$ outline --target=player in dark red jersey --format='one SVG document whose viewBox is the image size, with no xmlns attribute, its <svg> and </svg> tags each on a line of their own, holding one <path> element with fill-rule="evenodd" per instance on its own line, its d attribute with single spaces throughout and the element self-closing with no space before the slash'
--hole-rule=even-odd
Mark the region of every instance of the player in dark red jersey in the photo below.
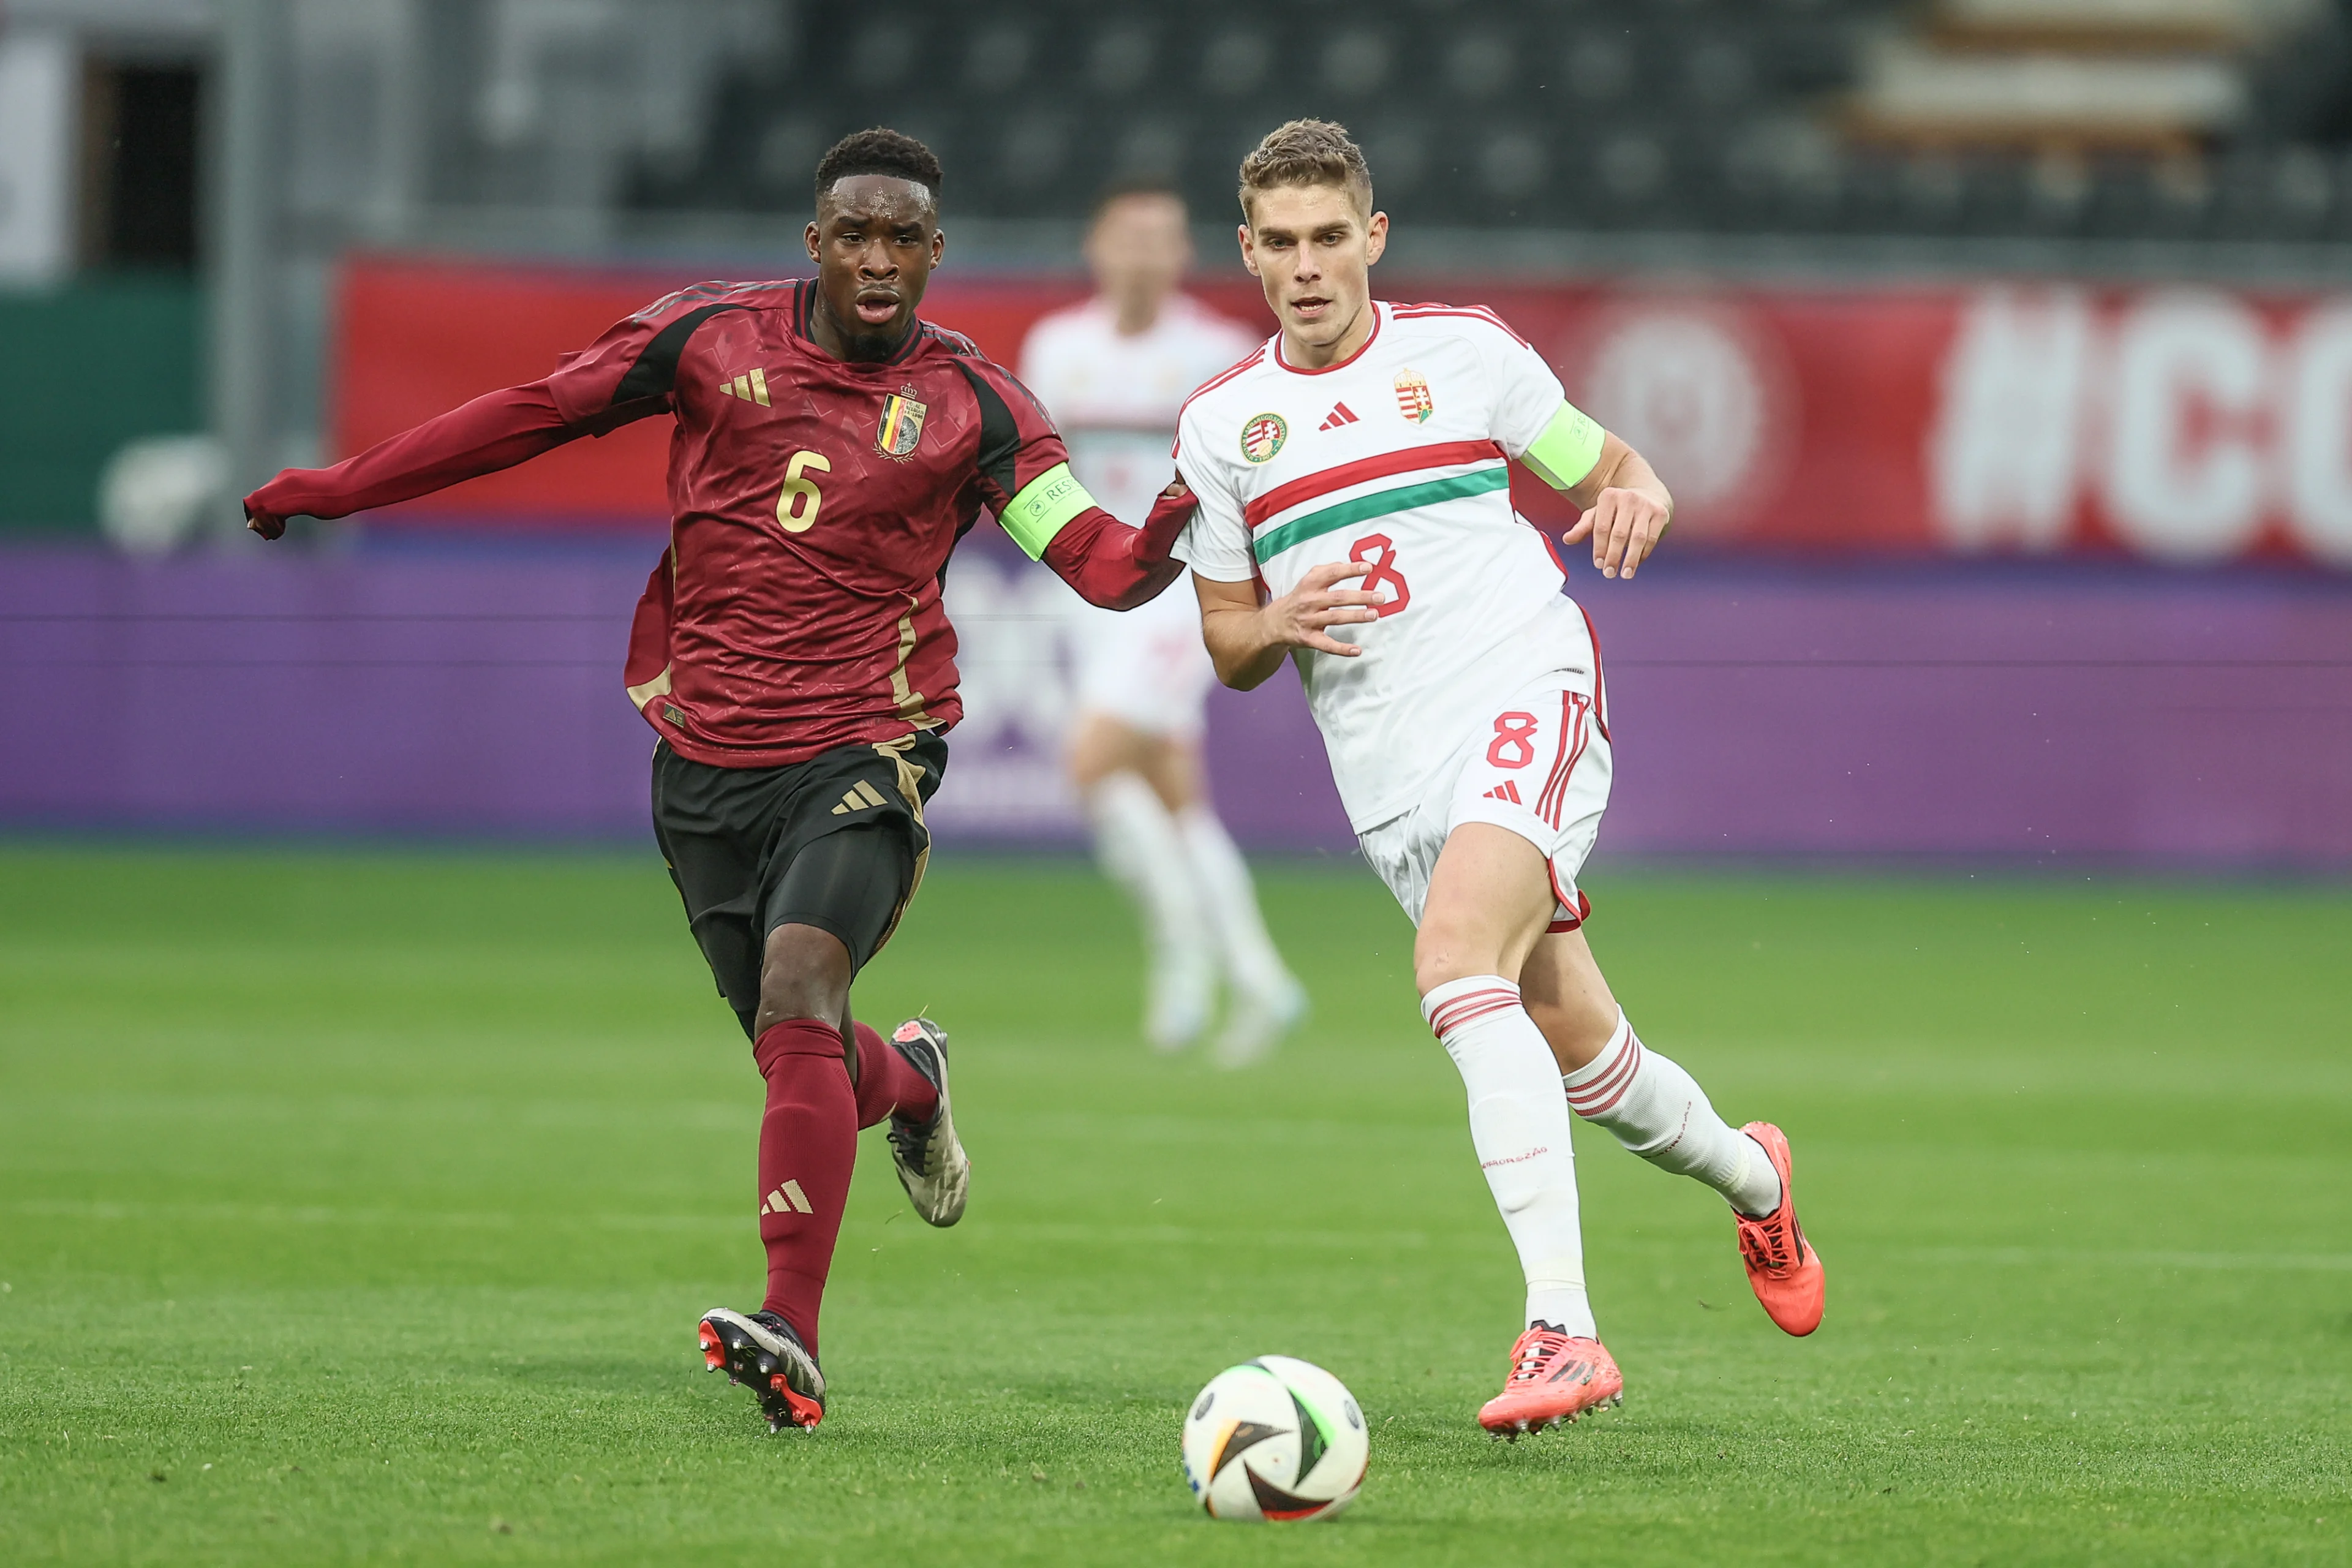
<svg viewBox="0 0 2352 1568">
<path fill-rule="evenodd" d="M 969 1167 L 950 1113 L 945 1033 L 926 1019 L 903 1024 L 889 1040 L 849 1017 L 850 981 L 887 940 L 920 879 L 929 844 L 922 813 L 946 766 L 945 731 L 960 718 L 954 635 L 941 606 L 941 577 L 954 543 L 985 511 L 1092 604 L 1124 609 L 1150 599 L 1183 570 L 1168 553 L 1192 505 L 1174 486 L 1139 530 L 1102 512 L 1070 475 L 1060 437 L 1027 391 L 963 339 L 914 314 L 941 253 L 939 163 L 919 141 L 877 129 L 845 138 L 818 164 L 815 220 L 805 230 L 815 281 L 698 285 L 647 306 L 540 381 L 487 395 L 330 468 L 283 472 L 245 501 L 251 528 L 274 540 L 292 515 L 334 518 L 420 495 L 645 416 L 670 416 L 671 541 L 638 604 L 623 679 L 631 700 L 657 732 L 652 802 L 656 837 L 719 988 L 742 1022 L 768 1089 L 759 1146 L 760 1231 L 768 1257 L 768 1294 L 760 1312 L 711 1311 L 698 1330 L 709 1365 L 752 1387 L 773 1429 L 815 1426 L 824 1409 L 816 1323 L 861 1129 L 888 1118 L 897 1170 L 919 1213 L 940 1226 L 961 1216 Z"/>
</svg>

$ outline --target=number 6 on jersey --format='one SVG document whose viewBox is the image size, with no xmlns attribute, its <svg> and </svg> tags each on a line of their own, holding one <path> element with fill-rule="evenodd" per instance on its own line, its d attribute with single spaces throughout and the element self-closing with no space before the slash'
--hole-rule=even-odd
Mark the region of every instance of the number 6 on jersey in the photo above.
<svg viewBox="0 0 2352 1568">
<path fill-rule="evenodd" d="M 782 529 L 790 534 L 807 531 L 814 524 L 822 503 L 822 494 L 814 480 L 804 477 L 805 470 L 830 473 L 830 460 L 816 451 L 804 450 L 795 453 L 787 464 L 784 482 L 776 507 L 776 518 Z"/>
</svg>

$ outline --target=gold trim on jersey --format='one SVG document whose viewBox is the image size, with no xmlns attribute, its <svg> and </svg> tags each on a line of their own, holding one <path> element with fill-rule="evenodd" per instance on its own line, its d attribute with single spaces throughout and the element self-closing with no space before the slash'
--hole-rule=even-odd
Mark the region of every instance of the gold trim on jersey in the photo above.
<svg viewBox="0 0 2352 1568">
<path fill-rule="evenodd" d="M 907 671 L 919 640 L 914 623 L 914 602 L 910 595 L 910 610 L 897 623 L 899 637 L 897 663 L 891 673 L 891 690 L 898 717 L 920 730 L 935 729 L 940 721 L 926 711 L 924 695 L 911 688 Z"/>
<path fill-rule="evenodd" d="M 634 706 L 641 710 L 646 703 L 656 698 L 669 695 L 673 689 L 674 662 L 666 666 L 654 679 L 644 684 L 625 689 Z"/>
</svg>

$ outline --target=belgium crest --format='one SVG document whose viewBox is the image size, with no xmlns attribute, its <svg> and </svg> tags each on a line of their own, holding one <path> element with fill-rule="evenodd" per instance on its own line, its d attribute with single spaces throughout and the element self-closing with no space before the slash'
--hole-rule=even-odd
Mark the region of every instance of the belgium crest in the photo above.
<svg viewBox="0 0 2352 1568">
<path fill-rule="evenodd" d="M 1426 380 L 1409 367 L 1398 372 L 1393 384 L 1400 412 L 1408 421 L 1425 424 L 1434 413 L 1433 397 Z"/>
<path fill-rule="evenodd" d="M 1278 453 L 1286 438 L 1287 431 L 1286 422 L 1278 414 L 1268 412 L 1255 416 L 1245 422 L 1241 434 L 1241 445 L 1244 455 L 1253 465 L 1266 462 Z"/>
<path fill-rule="evenodd" d="M 915 387 L 909 383 L 898 393 L 887 395 L 883 403 L 876 440 L 877 448 L 883 454 L 893 458 L 904 458 L 915 450 L 922 433 L 928 406 L 914 397 Z"/>
</svg>

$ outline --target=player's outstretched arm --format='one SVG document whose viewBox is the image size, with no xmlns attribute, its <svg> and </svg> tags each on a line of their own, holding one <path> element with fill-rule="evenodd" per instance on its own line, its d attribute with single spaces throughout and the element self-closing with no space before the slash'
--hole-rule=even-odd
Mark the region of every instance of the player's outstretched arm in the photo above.
<svg viewBox="0 0 2352 1568">
<path fill-rule="evenodd" d="M 1221 682 L 1234 689 L 1252 690 L 1275 673 L 1293 648 L 1306 648 L 1343 658 L 1359 657 L 1360 648 L 1328 636 L 1328 626 L 1374 621 L 1385 595 L 1338 585 L 1370 571 L 1370 563 L 1340 562 L 1314 566 L 1290 593 L 1261 605 L 1255 582 L 1220 582 L 1194 574 L 1194 584 L 1202 612 L 1203 638 Z"/>
<path fill-rule="evenodd" d="M 1563 490 L 1583 511 L 1578 522 L 1561 537 L 1571 545 L 1591 537 L 1595 568 L 1605 577 L 1631 578 L 1641 563 L 1646 560 L 1670 525 L 1673 507 L 1672 496 L 1644 458 L 1617 436 L 1604 431 L 1601 453 L 1583 479 Z"/>
<path fill-rule="evenodd" d="M 1054 532 L 1039 558 L 1085 599 L 1100 607 L 1126 611 L 1153 599 L 1183 574 L 1183 563 L 1170 554 L 1174 542 L 1197 509 L 1197 501 L 1179 479 L 1160 494 L 1141 528 L 1126 525 L 1087 500 L 1086 506 Z"/>
<path fill-rule="evenodd" d="M 1034 560 L 1041 561 L 1090 604 L 1115 610 L 1133 609 L 1163 591 L 1183 570 L 1171 551 L 1198 505 L 1180 479 L 1164 489 L 1141 527 L 1130 526 L 1101 509 L 1069 468 L 1066 448 L 1042 405 L 1013 376 L 974 354 L 961 363 L 980 405 L 982 439 L 975 467 L 980 500 L 996 514 L 999 526 Z"/>
<path fill-rule="evenodd" d="M 281 537 L 288 518 L 300 516 L 331 519 L 417 497 L 474 477 L 512 466 L 590 431 L 588 426 L 567 425 L 545 382 L 493 392 L 421 424 L 328 468 L 285 470 L 244 500 L 249 529 L 268 540 Z"/>
<path fill-rule="evenodd" d="M 724 311 L 749 307 L 730 302 L 744 289 L 714 283 L 676 293 L 611 327 L 584 351 L 562 356 L 557 371 L 539 381 L 487 394 L 328 468 L 284 471 L 245 500 L 249 527 L 267 539 L 279 538 L 289 517 L 303 515 L 330 519 L 411 499 L 528 459 L 579 437 L 599 435 L 641 418 L 669 412 L 679 354 L 698 324 Z"/>
</svg>

